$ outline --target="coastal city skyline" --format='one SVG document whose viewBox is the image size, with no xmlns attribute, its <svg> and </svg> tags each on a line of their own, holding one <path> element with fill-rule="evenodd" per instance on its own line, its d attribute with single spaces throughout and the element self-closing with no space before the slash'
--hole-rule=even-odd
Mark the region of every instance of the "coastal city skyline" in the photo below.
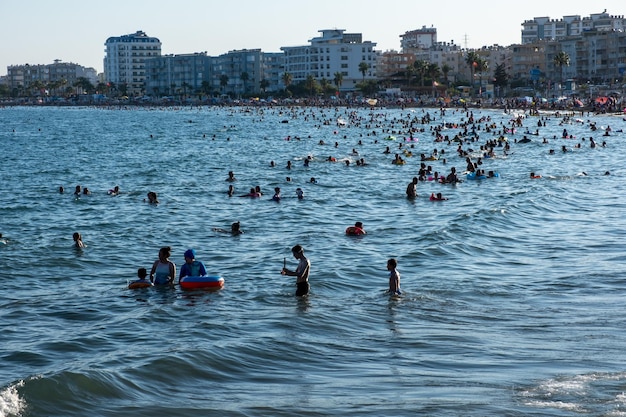
<svg viewBox="0 0 626 417">
<path fill-rule="evenodd" d="M 62 0 L 52 3 L 38 0 L 0 4 L 0 14 L 11 17 L 0 28 L 3 45 L 0 55 L 0 76 L 6 75 L 8 66 L 28 64 L 35 65 L 52 63 L 56 59 L 95 68 L 99 73 L 103 71 L 106 39 L 141 30 L 162 41 L 162 54 L 179 54 L 205 51 L 210 55 L 218 55 L 233 50 L 259 48 L 266 52 L 280 52 L 281 46 L 304 45 L 322 29 L 337 28 L 363 33 L 363 39 L 377 43 L 376 50 L 400 50 L 400 35 L 408 31 L 424 27 L 435 27 L 439 41 L 452 42 L 464 48 L 478 48 L 495 44 L 506 46 L 521 42 L 521 24 L 536 17 L 548 17 L 558 19 L 568 15 L 586 16 L 605 11 L 613 16 L 623 14 L 624 7 L 615 0 L 595 4 L 578 0 L 566 2 L 542 2 L 532 0 L 515 9 L 504 3 L 448 1 L 443 12 L 429 3 L 423 6 L 407 0 L 395 0 L 381 10 L 350 0 L 339 3 L 322 0 L 317 1 L 314 6 L 304 6 L 294 9 L 293 4 L 282 0 L 273 1 L 269 4 L 244 0 L 237 3 L 236 10 L 226 10 L 227 4 L 210 2 L 196 4 L 192 1 L 183 0 L 176 3 L 176 10 L 164 2 L 135 1 L 130 3 L 113 0 L 100 10 L 73 0 Z"/>
</svg>

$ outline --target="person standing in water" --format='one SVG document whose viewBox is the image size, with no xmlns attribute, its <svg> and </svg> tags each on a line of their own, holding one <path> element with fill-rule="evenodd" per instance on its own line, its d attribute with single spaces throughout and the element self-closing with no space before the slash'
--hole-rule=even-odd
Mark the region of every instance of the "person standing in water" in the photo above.
<svg viewBox="0 0 626 417">
<path fill-rule="evenodd" d="M 176 265 L 168 259 L 171 255 L 171 248 L 169 247 L 162 247 L 159 251 L 159 259 L 154 262 L 150 274 L 150 281 L 156 285 L 172 284 L 176 273 Z"/>
<path fill-rule="evenodd" d="M 299 262 L 299 263 L 295 271 L 291 271 L 284 266 L 281 272 L 282 275 L 292 276 L 296 276 L 296 283 L 297 289 L 295 295 L 298 296 L 304 296 L 308 294 L 310 288 L 308 280 L 310 268 L 310 261 L 305 257 L 303 249 L 301 245 L 295 245 L 292 249 L 292 254 Z"/>
<path fill-rule="evenodd" d="M 400 274 L 397 270 L 397 259 L 392 258 L 387 261 L 387 270 L 390 271 L 389 280 L 389 286 L 388 293 L 391 295 L 401 295 L 400 284 Z"/>
<path fill-rule="evenodd" d="M 417 196 L 417 190 L 418 178 L 414 176 L 412 182 L 408 184 L 406 191 L 407 198 L 412 199 L 416 198 Z"/>
</svg>

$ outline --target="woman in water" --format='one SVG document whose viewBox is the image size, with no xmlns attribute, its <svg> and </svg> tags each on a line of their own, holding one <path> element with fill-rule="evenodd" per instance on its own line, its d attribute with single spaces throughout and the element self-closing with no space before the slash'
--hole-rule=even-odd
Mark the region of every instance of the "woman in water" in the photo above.
<svg viewBox="0 0 626 417">
<path fill-rule="evenodd" d="M 154 262 L 150 274 L 150 281 L 156 285 L 172 284 L 176 273 L 176 266 L 169 258 L 171 254 L 171 248 L 169 247 L 162 247 L 159 251 L 159 259 Z"/>
</svg>

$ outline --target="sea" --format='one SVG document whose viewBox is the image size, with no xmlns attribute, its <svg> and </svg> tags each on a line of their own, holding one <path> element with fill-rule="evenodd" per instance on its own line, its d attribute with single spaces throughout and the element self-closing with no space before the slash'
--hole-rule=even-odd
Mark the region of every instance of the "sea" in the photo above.
<svg viewBox="0 0 626 417">
<path fill-rule="evenodd" d="M 84 416 L 626 416 L 626 141 L 624 116 L 543 111 L 537 116 L 520 110 L 484 109 L 211 106 L 203 107 L 0 107 L 0 341 L 0 417 Z M 179 272 L 186 249 L 193 248 L 211 275 L 221 275 L 226 283 L 220 291 L 183 291 L 178 285 L 129 290 L 139 268 L 149 268 L 166 245 Z M 283 265 L 295 270 L 291 247 L 301 244 L 311 263 L 309 296 L 295 297 L 295 277 L 280 275 Z M 430 157 L 436 151 L 437 159 L 423 161 L 434 172 L 447 175 L 454 166 L 463 181 L 454 186 L 427 179 L 417 185 L 418 198 L 408 200 L 404 191 L 420 169 L 421 154 Z M 459 148 L 483 169 L 498 174 L 494 179 L 466 180 L 467 163 Z M 387 295 L 389 258 L 397 259 L 402 296 Z M 345 228 L 362 221 L 365 236 L 345 236 Z M 493 157 L 480 146 L 500 138 Z M 76 249 L 72 235 L 80 232 L 86 248 Z M 256 185 L 264 192 L 261 198 L 244 197 Z M 239 220 L 243 234 L 234 236 L 227 231 Z M 149 191 L 157 192 L 159 205 L 145 202 Z M 391 164 L 396 152 L 406 160 L 404 165 Z M 430 201 L 431 193 L 442 193 L 445 201 Z M 77 184 L 92 194 L 73 195 Z M 450 140 L 435 142 L 437 130 Z M 282 200 L 271 200 L 277 186 Z M 237 181 L 226 181 L 231 170 Z M 117 185 L 119 195 L 108 194 Z"/>
</svg>

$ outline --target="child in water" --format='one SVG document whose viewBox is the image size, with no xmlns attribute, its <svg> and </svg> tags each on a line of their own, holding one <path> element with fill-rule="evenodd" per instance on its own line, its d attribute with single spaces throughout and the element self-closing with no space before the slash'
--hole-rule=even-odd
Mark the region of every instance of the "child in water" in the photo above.
<svg viewBox="0 0 626 417">
<path fill-rule="evenodd" d="M 388 291 L 390 295 L 401 295 L 400 284 L 400 274 L 397 270 L 397 259 L 392 258 L 387 261 L 387 270 L 390 271 L 389 280 L 389 289 Z"/>
<path fill-rule="evenodd" d="M 77 248 L 84 248 L 85 246 L 82 240 L 82 237 L 80 233 L 76 232 L 74 233 L 73 234 L 74 246 Z"/>
<path fill-rule="evenodd" d="M 137 272 L 137 277 L 138 275 L 139 280 L 149 282 L 147 279 L 147 269 L 145 268 L 139 268 Z"/>
</svg>

